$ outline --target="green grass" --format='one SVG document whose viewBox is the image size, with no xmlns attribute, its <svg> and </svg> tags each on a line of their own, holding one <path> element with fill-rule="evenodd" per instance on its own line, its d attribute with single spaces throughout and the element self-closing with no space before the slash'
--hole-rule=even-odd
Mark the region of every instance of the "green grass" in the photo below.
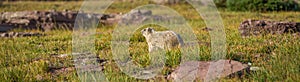
<svg viewBox="0 0 300 82">
<path fill-rule="evenodd" d="M 239 35 L 238 28 L 239 24 L 244 20 L 249 19 L 254 19 L 287 20 L 300 22 L 300 12 L 270 12 L 264 13 L 240 12 L 222 11 L 220 13 L 222 17 L 226 33 L 227 43 L 227 52 L 226 59 L 231 59 L 246 63 L 251 62 L 254 66 L 263 67 L 264 69 L 260 71 L 250 73 L 240 78 L 225 78 L 220 81 L 292 81 L 296 82 L 300 80 L 300 59 L 299 55 L 300 45 L 300 36 L 294 36 L 290 34 L 277 35 L 254 36 L 247 38 L 243 38 Z M 59 54 L 70 54 L 72 47 L 72 31 L 60 30 L 55 30 L 44 33 L 48 36 L 34 37 L 10 38 L 0 38 L 1 42 L 0 43 L 0 80 L 3 81 L 79 81 L 75 71 L 70 72 L 57 75 L 53 75 L 47 71 L 49 66 L 68 66 L 72 65 L 71 58 L 63 59 L 52 58 L 51 56 Z M 144 80 L 136 79 L 127 75 L 120 70 L 114 61 L 112 55 L 110 41 L 112 37 L 111 35 L 115 27 L 113 26 L 104 26 L 100 25 L 97 30 L 96 41 L 95 40 L 97 54 L 100 58 L 107 59 L 109 62 L 105 66 L 104 73 L 106 77 L 111 82 L 136 81 L 168 81 L 164 78 L 160 77 L 155 77 L 154 79 Z M 200 47 L 199 60 L 208 61 L 211 57 L 210 52 L 211 50 L 209 45 L 210 41 L 209 32 L 202 30 L 205 26 L 204 22 L 201 18 L 191 6 L 183 4 L 177 5 L 165 5 L 174 9 L 187 19 L 200 43 L 201 41 Z M 55 9 L 60 10 L 67 9 L 76 10 L 80 8 L 81 2 L 18 2 L 14 3 L 10 2 L 4 2 L 4 5 L 0 7 L 0 11 L 12 11 L 35 10 L 46 10 Z M 130 40 L 130 54 L 136 65 L 144 67 L 151 63 L 148 53 L 147 44 L 144 39 L 139 30 L 137 30 Z M 127 2 L 123 3 L 117 2 L 112 4 L 105 13 L 116 13 L 121 12 L 125 13 L 136 7 L 144 5 L 153 2 L 144 1 L 137 3 L 133 3 Z M 176 51 L 166 53 L 166 65 L 160 75 L 166 75 L 180 63 L 180 53 Z M 165 30 L 158 27 L 160 26 L 151 25 L 160 30 Z M 260 55 L 260 58 L 255 56 Z M 39 57 L 41 59 L 36 61 Z"/>
</svg>

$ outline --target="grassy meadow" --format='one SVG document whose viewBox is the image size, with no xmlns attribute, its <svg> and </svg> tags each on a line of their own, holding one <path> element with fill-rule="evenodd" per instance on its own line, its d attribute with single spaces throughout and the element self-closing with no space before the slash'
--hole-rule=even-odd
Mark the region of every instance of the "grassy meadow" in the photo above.
<svg viewBox="0 0 300 82">
<path fill-rule="evenodd" d="M 218 9 L 223 20 L 226 36 L 226 44 L 227 50 L 226 59 L 230 59 L 242 62 L 246 64 L 250 62 L 254 66 L 261 67 L 262 69 L 258 71 L 248 73 L 241 77 L 229 78 L 223 78 L 219 81 L 258 81 L 262 82 L 269 81 L 281 81 L 296 82 L 300 81 L 300 35 L 287 34 L 279 35 L 270 35 L 252 36 L 248 38 L 242 38 L 239 33 L 238 28 L 241 22 L 247 19 L 261 19 L 281 21 L 291 21 L 300 22 L 300 12 L 266 12 L 262 13 L 258 12 L 238 12 L 228 11 L 224 9 Z M 51 67 L 69 67 L 73 66 L 72 57 L 63 58 L 56 58 L 52 56 L 63 54 L 71 54 L 72 50 L 72 31 L 68 30 L 55 30 L 47 32 L 43 32 L 47 36 L 11 38 L 0 38 L 0 80 L 4 82 L 19 81 L 23 82 L 34 81 L 66 81 L 75 82 L 80 81 L 73 67 L 71 71 L 58 74 L 53 74 L 49 71 Z M 107 79 L 111 82 L 136 82 L 134 81 L 142 82 L 146 81 L 155 82 L 165 82 L 170 81 L 163 77 L 170 73 L 180 62 L 180 53 L 174 52 L 169 52 L 166 54 L 167 60 L 164 68 L 160 75 L 152 79 L 146 80 L 138 79 L 128 76 L 120 70 L 114 61 L 112 56 L 111 45 L 111 35 L 115 27 L 116 26 L 111 26 L 99 25 L 97 29 L 96 42 L 95 40 L 97 55 L 102 59 L 106 59 L 108 62 L 104 65 L 104 69 L 103 71 Z M 192 6 L 185 4 L 178 4 L 176 5 L 165 5 L 179 12 L 188 21 L 199 41 L 200 51 L 198 60 L 205 61 L 211 60 L 210 38 L 208 30 L 204 30 L 206 27 L 204 22 L 196 11 Z M 0 8 L 0 12 L 9 11 L 42 10 L 48 10 L 52 9 L 61 10 L 65 9 L 76 10 L 80 9 L 82 2 L 74 2 L 4 2 Z M 129 49 L 131 57 L 138 66 L 144 67 L 151 63 L 149 58 L 147 44 L 144 37 L 140 34 L 140 30 L 137 30 L 130 40 L 130 49 Z M 106 13 L 125 13 L 139 6 L 154 3 L 147 1 L 137 1 L 137 3 L 123 2 L 115 2 L 107 9 Z M 167 30 L 156 25 L 149 25 L 155 27 L 156 30 Z M 19 29 L 14 31 L 29 31 L 42 32 L 38 30 L 23 30 Z"/>
</svg>

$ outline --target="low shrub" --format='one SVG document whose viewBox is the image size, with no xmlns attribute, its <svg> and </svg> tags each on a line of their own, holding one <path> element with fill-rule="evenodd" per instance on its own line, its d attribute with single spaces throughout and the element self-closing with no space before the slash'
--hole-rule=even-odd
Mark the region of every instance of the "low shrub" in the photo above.
<svg viewBox="0 0 300 82">
<path fill-rule="evenodd" d="M 226 3 L 226 7 L 228 10 L 237 11 L 294 11 L 299 10 L 299 4 L 294 0 L 227 0 Z M 220 0 L 215 0 L 218 1 Z"/>
<path fill-rule="evenodd" d="M 214 0 L 214 4 L 215 3 L 217 7 L 226 7 L 226 1 L 228 0 Z"/>
</svg>

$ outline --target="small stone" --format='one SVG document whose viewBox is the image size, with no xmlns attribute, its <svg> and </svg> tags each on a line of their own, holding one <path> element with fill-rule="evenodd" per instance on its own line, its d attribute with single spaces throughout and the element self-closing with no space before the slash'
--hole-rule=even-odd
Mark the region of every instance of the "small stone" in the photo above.
<svg viewBox="0 0 300 82">
<path fill-rule="evenodd" d="M 257 71 L 262 69 L 259 67 L 250 67 L 251 72 L 252 71 Z"/>
<path fill-rule="evenodd" d="M 62 54 L 56 57 L 63 58 L 64 58 L 70 55 L 67 54 Z"/>
<path fill-rule="evenodd" d="M 248 65 L 251 66 L 253 64 L 249 62 L 248 61 Z"/>
</svg>

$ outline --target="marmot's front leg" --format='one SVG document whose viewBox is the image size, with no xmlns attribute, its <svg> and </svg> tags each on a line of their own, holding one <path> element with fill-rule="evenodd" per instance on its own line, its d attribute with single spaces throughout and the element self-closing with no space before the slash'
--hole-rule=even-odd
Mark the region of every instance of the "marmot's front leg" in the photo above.
<svg viewBox="0 0 300 82">
<path fill-rule="evenodd" d="M 161 49 L 164 49 L 158 46 L 149 45 L 149 49 L 148 47 L 149 52 L 157 51 Z"/>
<path fill-rule="evenodd" d="M 148 45 L 148 51 L 150 52 L 154 51 L 153 48 L 155 48 L 151 45 Z"/>
</svg>

